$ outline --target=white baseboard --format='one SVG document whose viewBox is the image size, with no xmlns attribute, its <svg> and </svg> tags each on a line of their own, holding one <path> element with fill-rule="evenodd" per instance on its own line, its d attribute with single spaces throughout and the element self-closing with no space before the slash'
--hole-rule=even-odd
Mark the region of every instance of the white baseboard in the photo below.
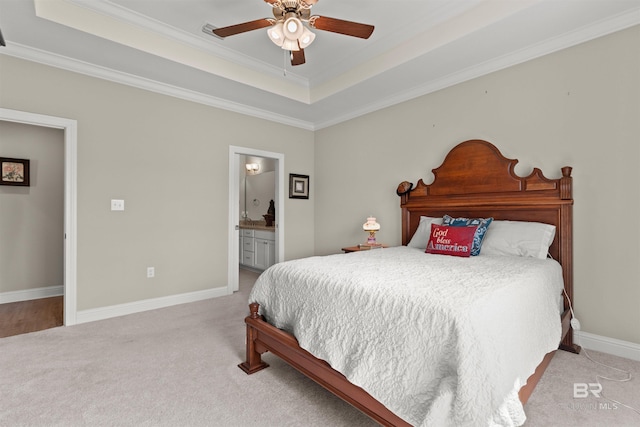
<svg viewBox="0 0 640 427">
<path fill-rule="evenodd" d="M 56 296 L 60 296 L 64 294 L 64 286 L 50 286 L 48 287 L 43 287 L 31 289 L 14 291 L 4 292 L 0 293 L 0 304 L 16 302 L 51 297 Z"/>
<path fill-rule="evenodd" d="M 94 309 L 77 311 L 77 324 L 106 319 L 156 309 L 228 295 L 226 287 L 224 287 L 139 301 Z M 634 360 L 640 361 L 640 344 L 625 341 L 580 331 L 574 331 L 577 344 L 588 349 L 602 352 Z M 64 286 L 51 286 L 32 289 L 0 293 L 0 303 L 9 303 L 64 295 Z"/>
<path fill-rule="evenodd" d="M 581 331 L 574 331 L 574 342 L 579 345 L 587 349 L 601 352 L 638 361 L 640 361 L 640 344 L 597 335 Z"/>
<path fill-rule="evenodd" d="M 78 324 L 107 319 L 120 316 L 128 315 L 150 310 L 158 309 L 180 304 L 188 303 L 228 295 L 227 287 L 223 287 L 169 296 L 150 299 L 117 305 L 78 311 L 76 322 Z"/>
</svg>

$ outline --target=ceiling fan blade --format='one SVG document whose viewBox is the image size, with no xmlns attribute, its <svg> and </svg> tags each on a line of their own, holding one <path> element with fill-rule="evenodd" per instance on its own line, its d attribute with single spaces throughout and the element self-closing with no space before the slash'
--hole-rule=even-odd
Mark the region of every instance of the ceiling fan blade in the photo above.
<svg viewBox="0 0 640 427">
<path fill-rule="evenodd" d="M 374 26 L 370 25 L 332 18 L 320 16 L 312 16 L 308 23 L 313 27 L 319 30 L 323 30 L 350 36 L 368 39 L 374 30 Z"/>
<path fill-rule="evenodd" d="M 292 66 L 301 65 L 305 63 L 305 58 L 304 49 L 301 48 L 300 50 L 296 51 L 291 51 L 291 64 Z"/>
<path fill-rule="evenodd" d="M 268 27 L 272 25 L 272 21 L 263 18 L 261 19 L 225 27 L 215 29 L 211 32 L 220 37 L 226 37 L 258 29 Z"/>
</svg>

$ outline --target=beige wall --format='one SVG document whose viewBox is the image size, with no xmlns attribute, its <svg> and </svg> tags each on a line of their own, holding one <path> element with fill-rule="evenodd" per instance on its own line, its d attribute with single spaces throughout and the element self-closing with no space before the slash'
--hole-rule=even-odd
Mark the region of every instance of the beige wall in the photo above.
<svg viewBox="0 0 640 427">
<path fill-rule="evenodd" d="M 493 142 L 506 157 L 521 159 L 515 172 L 527 176 L 533 167 L 540 167 L 548 178 L 559 178 L 562 165 L 574 166 L 575 306 L 583 331 L 640 344 L 640 166 L 640 27 L 636 27 L 562 51 L 316 132 L 315 156 L 316 168 L 316 253 L 322 254 L 339 252 L 339 247 L 360 242 L 365 238 L 361 226 L 368 214 L 376 215 L 382 227 L 378 240 L 395 245 L 400 243 L 399 198 L 395 195 L 396 185 L 405 179 L 415 183 L 421 178 L 432 181 L 431 170 L 439 166 L 447 152 L 460 141 L 478 138 Z"/>
<path fill-rule="evenodd" d="M 313 175 L 313 132 L 306 131 L 66 71 L 0 55 L 0 107 L 72 119 L 78 122 L 78 272 L 77 281 L 78 311 L 158 297 L 227 286 L 229 145 L 240 146 L 284 154 L 285 171 L 306 171 Z M 306 226 L 313 217 L 313 202 L 293 203 L 286 199 L 285 259 L 313 254 L 313 231 Z M 124 198 L 126 211 L 110 212 L 111 198 Z M 147 266 L 156 267 L 156 278 L 146 279 Z"/>
<path fill-rule="evenodd" d="M 30 186 L 0 186 L 0 293 L 63 285 L 63 255 L 64 209 L 64 136 L 61 130 L 9 122 L 0 121 L 0 157 L 30 159 Z"/>
<path fill-rule="evenodd" d="M 78 306 L 80 310 L 227 285 L 228 145 L 285 153 L 285 172 L 311 174 L 310 200 L 286 199 L 285 258 L 340 252 L 338 248 L 364 240 L 361 226 L 368 214 L 376 215 L 383 226 L 378 238 L 390 244 L 400 244 L 399 198 L 394 193 L 399 181 L 431 180 L 430 170 L 438 166 L 449 149 L 461 141 L 477 137 L 495 143 L 505 156 L 522 160 L 515 171 L 525 176 L 536 165 L 550 178 L 558 178 L 562 165 L 574 166 L 575 228 L 575 306 L 584 331 L 640 344 L 640 201 L 639 180 L 640 86 L 639 27 L 612 35 L 379 111 L 314 133 L 176 99 L 0 55 L 0 103 L 2 107 L 78 120 Z M 110 198 L 126 199 L 126 212 L 109 212 Z M 146 266 L 156 266 L 156 279 L 145 279 Z"/>
</svg>

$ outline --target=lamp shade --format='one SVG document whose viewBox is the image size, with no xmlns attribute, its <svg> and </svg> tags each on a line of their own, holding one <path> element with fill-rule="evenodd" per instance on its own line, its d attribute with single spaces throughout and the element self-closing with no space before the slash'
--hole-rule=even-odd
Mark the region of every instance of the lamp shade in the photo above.
<svg viewBox="0 0 640 427">
<path fill-rule="evenodd" d="M 293 16 L 288 18 L 284 22 L 283 27 L 283 31 L 284 35 L 287 39 L 296 40 L 303 34 L 304 28 L 302 22 L 297 17 Z"/>
<path fill-rule="evenodd" d="M 285 50 L 294 51 L 299 51 L 300 49 L 299 45 L 297 40 L 291 40 L 287 38 L 286 38 L 283 43 L 281 47 Z"/>
<path fill-rule="evenodd" d="M 278 22 L 266 31 L 271 41 L 278 46 L 282 46 L 285 39 L 283 29 L 283 22 Z"/>
<path fill-rule="evenodd" d="M 380 224 L 376 222 L 376 218 L 374 217 L 367 217 L 367 222 L 363 224 L 363 230 L 371 232 L 372 231 L 376 231 L 380 230 Z"/>
<path fill-rule="evenodd" d="M 308 46 L 313 42 L 315 38 L 315 34 L 305 27 L 303 30 L 302 34 L 298 40 L 300 48 L 304 49 Z"/>
</svg>

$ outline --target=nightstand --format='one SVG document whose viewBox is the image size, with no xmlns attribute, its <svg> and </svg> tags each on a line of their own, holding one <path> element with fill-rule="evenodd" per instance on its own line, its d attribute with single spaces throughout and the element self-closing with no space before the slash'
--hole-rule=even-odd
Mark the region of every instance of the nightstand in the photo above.
<svg viewBox="0 0 640 427">
<path fill-rule="evenodd" d="M 360 245 L 345 247 L 344 247 L 340 249 L 346 253 L 362 251 L 381 248 L 388 248 L 388 245 L 382 244 L 376 246 L 376 247 L 372 248 L 371 246 L 367 246 L 366 244 L 362 244 Z"/>
</svg>

